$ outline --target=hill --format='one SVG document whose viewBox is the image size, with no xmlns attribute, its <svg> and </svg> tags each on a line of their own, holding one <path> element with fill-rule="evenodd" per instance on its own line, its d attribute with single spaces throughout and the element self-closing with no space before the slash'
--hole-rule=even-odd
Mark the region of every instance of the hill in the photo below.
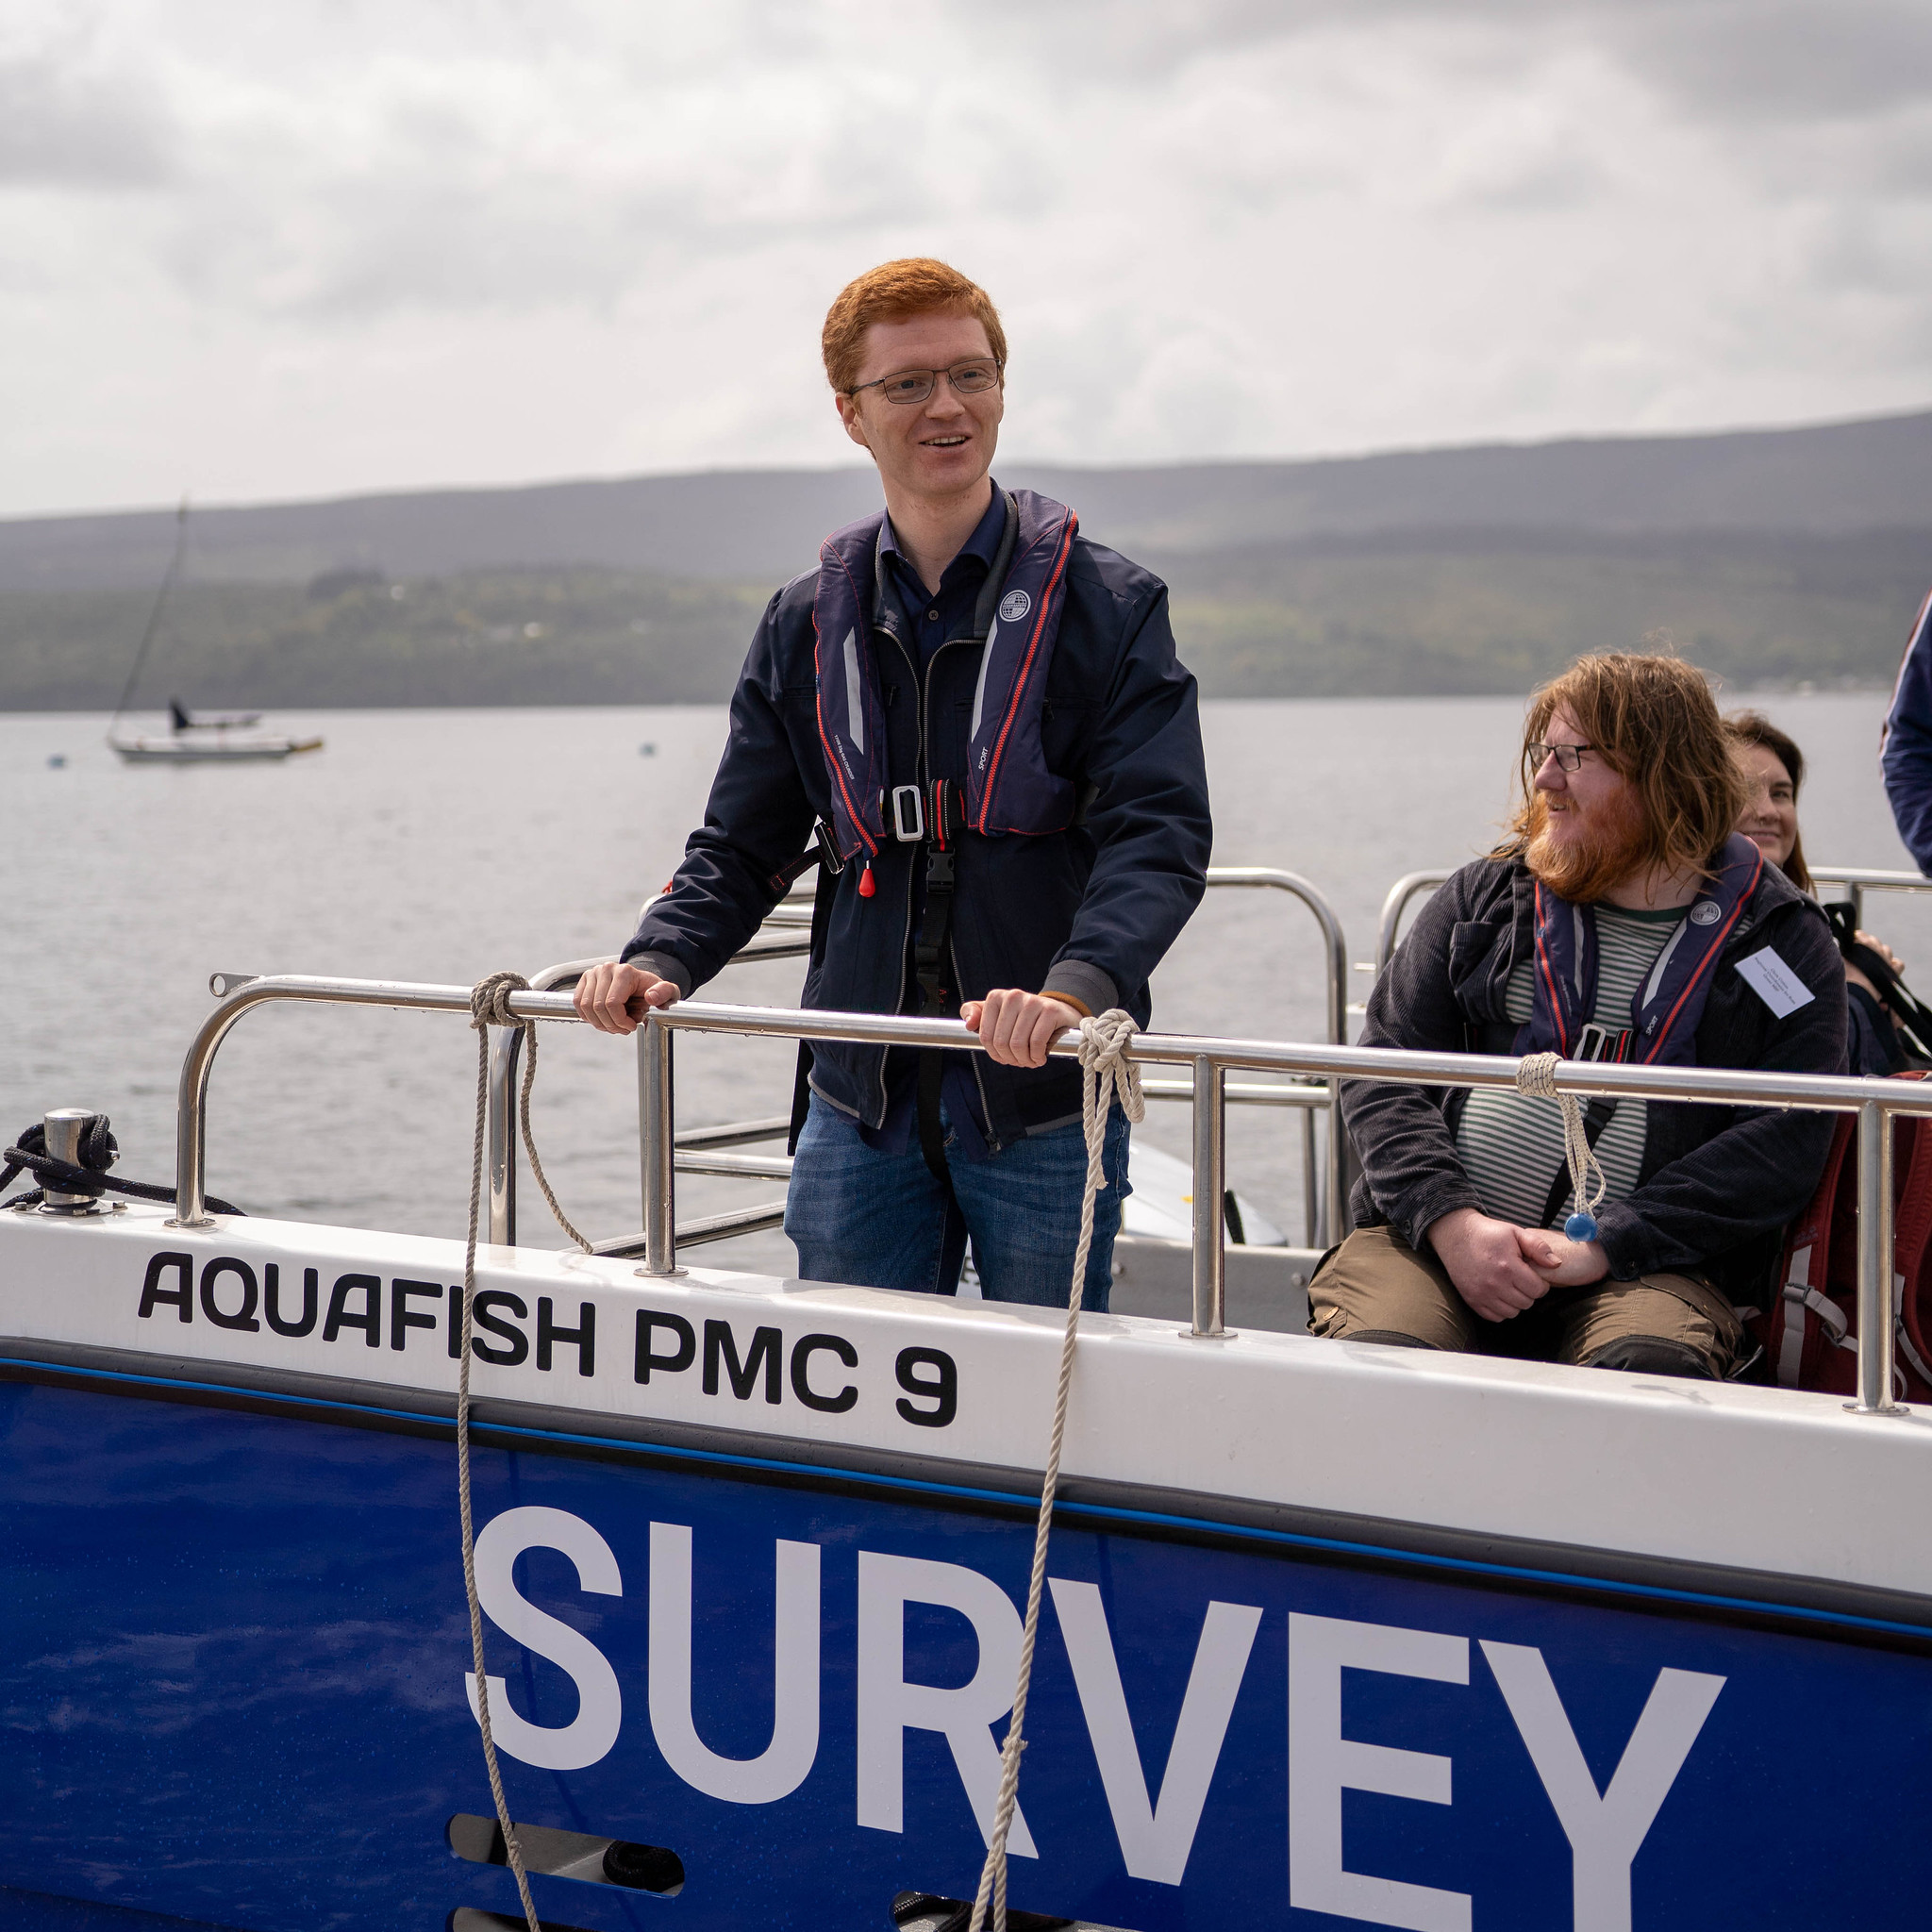
<svg viewBox="0 0 1932 1932">
<path fill-rule="evenodd" d="M 1088 534 L 1145 560 L 1173 585 L 1176 630 L 1208 691 L 1226 695 L 1518 691 L 1584 649 L 1625 647 L 1658 630 L 1734 684 L 1884 682 L 1932 565 L 1932 412 L 1849 424 L 1701 436 L 1580 440 L 1315 460 L 1088 469 L 1002 463 L 999 475 L 1074 502 Z M 822 534 L 877 504 L 869 468 L 701 474 L 196 510 L 188 567 L 140 701 L 178 691 L 199 704 L 314 705 L 686 701 L 724 695 L 769 590 L 810 561 Z M 0 708 L 105 707 L 118 691 L 175 535 L 172 511 L 0 520 Z"/>
<path fill-rule="evenodd" d="M 1001 480 L 1040 489 L 1075 505 L 1091 536 L 1129 552 L 1188 553 L 1397 531 L 1560 530 L 1610 534 L 1756 531 L 1828 535 L 1932 523 L 1932 412 L 1820 426 L 1674 437 L 1582 439 L 1286 462 L 1221 462 L 1104 469 L 1003 462 Z M 300 582 L 339 566 L 375 567 L 402 579 L 483 570 L 595 565 L 611 570 L 775 584 L 809 562 L 824 533 L 875 508 L 876 491 L 869 467 L 722 472 L 508 488 L 377 494 L 318 502 L 197 509 L 192 525 L 194 574 L 212 579 Z M 0 520 L 0 591 L 144 587 L 158 581 L 174 540 L 172 510 Z"/>
</svg>

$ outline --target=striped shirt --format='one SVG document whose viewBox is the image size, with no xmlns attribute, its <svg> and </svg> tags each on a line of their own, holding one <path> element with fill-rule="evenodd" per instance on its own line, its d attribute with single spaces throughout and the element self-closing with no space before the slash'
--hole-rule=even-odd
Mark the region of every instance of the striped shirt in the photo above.
<svg viewBox="0 0 1932 1932">
<path fill-rule="evenodd" d="M 1485 1213 L 1521 1226 L 1545 1225 L 1545 1206 L 1565 1160 L 1561 1109 L 1557 1100 L 1527 1098 L 1508 1090 L 1478 1089 L 1471 1091 L 1457 1128 L 1457 1150 Z M 1680 908 L 1644 913 L 1598 904 L 1594 910 L 1599 971 L 1592 1020 L 1614 1034 L 1631 1026 L 1632 1001 L 1685 913 Z M 1606 1201 L 1626 1198 L 1638 1186 L 1646 1133 L 1647 1104 L 1630 1099 L 1619 1101 L 1593 1151 L 1606 1177 Z M 1518 961 L 1506 992 L 1506 1017 L 1520 1025 L 1533 1015 L 1534 956 Z M 1559 1226 L 1574 1208 L 1569 1188 L 1547 1225 Z"/>
</svg>

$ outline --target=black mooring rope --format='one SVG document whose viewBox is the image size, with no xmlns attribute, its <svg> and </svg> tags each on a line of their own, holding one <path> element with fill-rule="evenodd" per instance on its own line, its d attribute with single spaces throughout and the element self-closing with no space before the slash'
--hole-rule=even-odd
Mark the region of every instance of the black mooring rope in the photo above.
<svg viewBox="0 0 1932 1932">
<path fill-rule="evenodd" d="M 66 1162 L 45 1153 L 44 1123 L 36 1123 L 17 1136 L 16 1143 L 0 1152 L 0 1194 L 24 1172 L 32 1173 L 42 1187 L 5 1202 L 0 1207 L 22 1208 L 40 1204 L 49 1185 L 57 1191 L 98 1198 L 105 1191 L 169 1205 L 176 1203 L 175 1188 L 109 1177 L 107 1171 L 118 1158 L 118 1144 L 106 1115 L 92 1114 L 82 1125 L 78 1147 L 80 1164 Z M 210 1195 L 204 1204 L 211 1212 L 240 1216 L 246 1211 Z"/>
</svg>

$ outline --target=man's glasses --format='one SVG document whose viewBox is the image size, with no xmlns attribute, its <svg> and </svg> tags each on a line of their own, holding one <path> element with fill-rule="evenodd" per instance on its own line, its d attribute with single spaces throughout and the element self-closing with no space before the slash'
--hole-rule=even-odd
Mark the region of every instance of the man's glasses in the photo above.
<svg viewBox="0 0 1932 1932">
<path fill-rule="evenodd" d="M 1532 770 L 1539 770 L 1552 756 L 1556 758 L 1560 769 L 1567 773 L 1574 773 L 1580 769 L 1583 754 L 1595 748 L 1588 744 L 1554 744 L 1532 742 L 1525 745 L 1525 756 Z"/>
<path fill-rule="evenodd" d="M 943 376 L 958 394 L 978 394 L 999 386 L 1001 365 L 993 358 L 973 358 L 941 370 L 905 370 L 874 381 L 855 386 L 852 394 L 868 388 L 879 387 L 889 402 L 901 405 L 924 404 L 933 393 L 939 378 Z"/>
</svg>

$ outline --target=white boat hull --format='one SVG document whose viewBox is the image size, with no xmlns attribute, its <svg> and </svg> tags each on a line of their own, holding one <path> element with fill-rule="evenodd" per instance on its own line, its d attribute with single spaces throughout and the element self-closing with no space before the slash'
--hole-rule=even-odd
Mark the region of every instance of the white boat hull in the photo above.
<svg viewBox="0 0 1932 1932">
<path fill-rule="evenodd" d="M 226 763 L 277 761 L 302 752 L 320 749 L 323 741 L 319 737 L 301 740 L 279 737 L 263 737 L 198 743 L 175 738 L 146 738 L 112 741 L 112 747 L 125 762 L 159 764 Z"/>
</svg>

